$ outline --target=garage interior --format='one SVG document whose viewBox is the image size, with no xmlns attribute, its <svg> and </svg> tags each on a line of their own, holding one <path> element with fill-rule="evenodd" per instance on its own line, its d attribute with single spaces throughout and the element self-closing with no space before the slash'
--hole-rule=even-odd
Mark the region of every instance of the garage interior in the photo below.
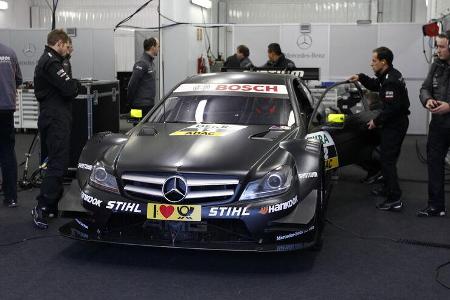
<svg viewBox="0 0 450 300">
<path fill-rule="evenodd" d="M 197 4 L 190 0 L 95 0 L 9 0 L 0 2 L 0 42 L 14 49 L 17 55 L 25 84 L 18 92 L 15 120 L 19 184 L 30 177 L 39 166 L 39 146 L 31 147 L 37 132 L 38 105 L 32 89 L 34 69 L 44 47 L 47 34 L 52 27 L 52 9 L 57 27 L 65 29 L 72 38 L 75 51 L 71 60 L 74 78 L 84 79 L 83 98 L 75 109 L 77 124 L 71 144 L 75 172 L 79 154 L 87 140 L 97 132 L 108 131 L 125 133 L 134 127 L 128 120 L 129 105 L 126 101 L 126 87 L 136 60 L 142 53 L 142 43 L 146 38 L 157 37 L 161 42 L 160 54 L 157 59 L 157 102 L 186 77 L 202 72 L 220 72 L 224 60 L 234 53 L 238 45 L 247 44 L 254 66 L 261 66 L 267 61 L 267 44 L 278 42 L 287 57 L 295 61 L 297 67 L 320 68 L 320 78 L 307 83 L 318 95 L 331 83 L 346 80 L 350 75 L 362 72 L 371 76 L 370 55 L 376 47 L 387 46 L 395 53 L 394 65 L 404 74 L 411 104 L 410 124 L 397 166 L 405 206 L 400 213 L 378 211 L 375 206 L 381 199 L 371 195 L 372 185 L 360 183 L 366 174 L 359 166 L 342 167 L 333 175 L 333 187 L 327 211 L 323 248 L 318 252 L 306 250 L 278 253 L 250 253 L 169 249 L 81 242 L 61 237 L 57 229 L 68 221 L 61 217 L 51 221 L 49 229 L 41 232 L 33 227 L 30 211 L 36 204 L 39 187 L 28 185 L 19 187 L 19 207 L 12 209 L 0 207 L 0 299 L 56 298 L 116 298 L 195 299 L 216 297 L 220 299 L 244 298 L 249 299 L 448 299 L 450 284 L 450 217 L 418 218 L 415 213 L 427 203 L 427 182 L 426 145 L 430 116 L 419 101 L 419 91 L 433 59 L 434 38 L 423 34 L 423 25 L 436 22 L 442 30 L 450 30 L 450 0 L 364 0 L 358 1 L 334 0 L 210 0 Z M 447 201 L 450 193 L 449 176 L 450 161 L 447 160 L 445 193 Z M 299 39 L 305 36 L 311 38 L 309 48 L 301 49 Z M 27 152 L 31 154 L 27 163 L 28 175 L 24 171 Z M 68 180 L 66 192 L 73 188 Z"/>
</svg>

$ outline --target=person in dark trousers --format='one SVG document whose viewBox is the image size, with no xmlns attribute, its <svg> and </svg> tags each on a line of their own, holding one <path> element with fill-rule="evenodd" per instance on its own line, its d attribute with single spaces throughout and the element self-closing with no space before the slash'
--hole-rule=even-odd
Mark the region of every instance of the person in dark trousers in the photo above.
<svg viewBox="0 0 450 300">
<path fill-rule="evenodd" d="M 428 187 L 428 206 L 418 211 L 418 216 L 445 216 L 446 212 L 445 203 L 445 160 L 450 144 L 450 46 L 449 42 L 450 38 L 450 30 L 445 34 L 440 34 L 436 39 L 436 48 L 437 58 L 433 63 L 423 84 L 420 91 L 420 99 L 422 104 L 432 115 L 432 119 L 429 125 L 429 129 L 427 145 Z"/>
<path fill-rule="evenodd" d="M 79 82 L 68 75 L 64 69 L 62 64 L 64 57 L 68 54 L 69 38 L 63 30 L 57 29 L 50 32 L 47 37 L 47 44 L 36 66 L 34 76 L 34 91 L 39 104 L 38 128 L 41 138 L 42 144 L 48 155 L 47 169 L 40 189 L 40 193 L 37 197 L 38 204 L 32 211 L 34 224 L 41 229 L 46 229 L 48 225 L 48 218 L 56 215 L 58 203 L 63 193 L 63 176 L 68 166 L 72 116 L 72 103 L 78 94 L 80 87 Z"/>
<path fill-rule="evenodd" d="M 134 64 L 133 71 L 128 86 L 127 98 L 132 109 L 137 109 L 142 111 L 142 117 L 148 113 L 154 105 L 154 98 L 156 94 L 156 68 L 154 62 L 155 57 L 159 54 L 160 46 L 158 39 L 151 37 L 153 38 L 146 39 L 143 44 L 144 48 L 144 52 L 140 59 Z"/>
<path fill-rule="evenodd" d="M 291 69 L 296 67 L 294 62 L 291 60 L 286 58 L 284 54 L 282 52 L 279 44 L 277 43 L 272 43 L 268 45 L 268 56 L 269 60 L 261 67 L 268 68 L 278 68 Z"/>
<path fill-rule="evenodd" d="M 0 44 L 0 165 L 2 173 L 2 189 L 4 193 L 4 205 L 11 207 L 17 206 L 17 163 L 15 151 L 14 113 L 16 109 L 16 89 L 22 82 L 22 76 L 16 55 L 12 49 L 1 43 Z"/>
<path fill-rule="evenodd" d="M 249 58 L 250 52 L 248 47 L 244 45 L 239 45 L 236 50 L 236 53 L 233 55 L 228 57 L 224 63 L 224 67 L 229 68 L 249 68 L 253 67 L 253 63 L 252 62 Z"/>
<path fill-rule="evenodd" d="M 406 85 L 401 73 L 393 67 L 392 63 L 394 57 L 392 51 L 385 47 L 380 47 L 373 50 L 372 57 L 371 66 L 377 78 L 371 78 L 364 74 L 360 74 L 354 75 L 349 78 L 350 81 L 359 81 L 368 89 L 372 91 L 378 91 L 383 105 L 382 109 L 379 115 L 367 123 L 369 129 L 373 129 L 381 127 L 380 133 L 381 137 L 380 151 L 382 168 L 382 172 L 385 182 L 383 188 L 373 190 L 372 193 L 377 196 L 382 196 L 386 199 L 381 203 L 377 204 L 377 208 L 381 210 L 392 211 L 400 211 L 403 206 L 401 199 L 401 190 L 398 182 L 397 169 L 396 165 L 401 150 L 401 146 L 407 131 L 409 124 L 408 116 L 410 113 L 409 108 L 410 104 Z"/>
<path fill-rule="evenodd" d="M 72 55 L 73 49 L 72 39 L 69 37 L 68 53 L 67 54 L 64 58 L 62 64 L 65 71 L 69 76 L 71 79 L 72 77 L 72 68 L 70 60 Z"/>
</svg>

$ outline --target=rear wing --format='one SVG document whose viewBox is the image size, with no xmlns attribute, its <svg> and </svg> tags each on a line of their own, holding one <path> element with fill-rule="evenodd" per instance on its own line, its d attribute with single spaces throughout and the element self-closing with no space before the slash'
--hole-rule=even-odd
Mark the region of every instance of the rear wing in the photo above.
<svg viewBox="0 0 450 300">
<path fill-rule="evenodd" d="M 280 68 L 258 67 L 243 68 L 229 67 L 222 67 L 220 72 L 258 72 L 262 73 L 283 74 L 291 74 L 300 78 L 303 80 L 320 80 L 320 68 Z"/>
</svg>

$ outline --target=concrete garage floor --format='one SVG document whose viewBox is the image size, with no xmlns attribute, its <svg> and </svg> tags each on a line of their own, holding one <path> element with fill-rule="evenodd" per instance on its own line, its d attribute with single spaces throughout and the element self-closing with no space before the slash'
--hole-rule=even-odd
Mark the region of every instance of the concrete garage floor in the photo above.
<svg viewBox="0 0 450 300">
<path fill-rule="evenodd" d="M 450 217 L 425 219 L 415 217 L 416 210 L 426 205 L 426 168 L 417 158 L 415 148 L 416 139 L 424 152 L 425 137 L 408 136 L 405 142 L 399 165 L 399 170 L 406 206 L 401 213 L 381 212 L 375 209 L 376 198 L 369 196 L 370 187 L 357 182 L 365 174 L 356 167 L 348 167 L 341 170 L 329 204 L 328 219 L 346 231 L 327 223 L 324 234 L 325 242 L 321 252 L 303 251 L 277 254 L 235 253 L 171 250 L 92 244 L 65 239 L 57 235 L 57 228 L 68 220 L 60 219 L 52 222 L 48 231 L 39 231 L 32 226 L 30 214 L 38 189 L 20 192 L 20 207 L 14 209 L 0 208 L 0 299 L 96 299 L 100 298 L 117 299 L 139 298 L 156 299 L 261 299 L 450 299 L 450 291 L 435 281 L 435 268 L 450 260 L 450 249 L 397 243 L 388 239 L 416 240 L 450 245 Z M 20 162 L 32 136 L 28 134 L 18 134 L 16 151 Z M 441 270 L 440 278 L 450 286 L 450 265 Z M 359 238 L 348 231 L 352 232 L 367 238 Z"/>
</svg>

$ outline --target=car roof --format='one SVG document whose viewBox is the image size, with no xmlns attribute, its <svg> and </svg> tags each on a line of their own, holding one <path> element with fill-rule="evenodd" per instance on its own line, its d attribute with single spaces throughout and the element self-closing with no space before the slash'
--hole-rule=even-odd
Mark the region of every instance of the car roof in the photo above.
<svg viewBox="0 0 450 300">
<path fill-rule="evenodd" d="M 295 76 L 288 74 L 276 74 L 256 72 L 224 72 L 220 73 L 209 73 L 205 74 L 195 75 L 186 79 L 183 83 L 193 83 L 228 84 L 265 84 L 286 85 L 290 78 L 295 78 Z"/>
</svg>

